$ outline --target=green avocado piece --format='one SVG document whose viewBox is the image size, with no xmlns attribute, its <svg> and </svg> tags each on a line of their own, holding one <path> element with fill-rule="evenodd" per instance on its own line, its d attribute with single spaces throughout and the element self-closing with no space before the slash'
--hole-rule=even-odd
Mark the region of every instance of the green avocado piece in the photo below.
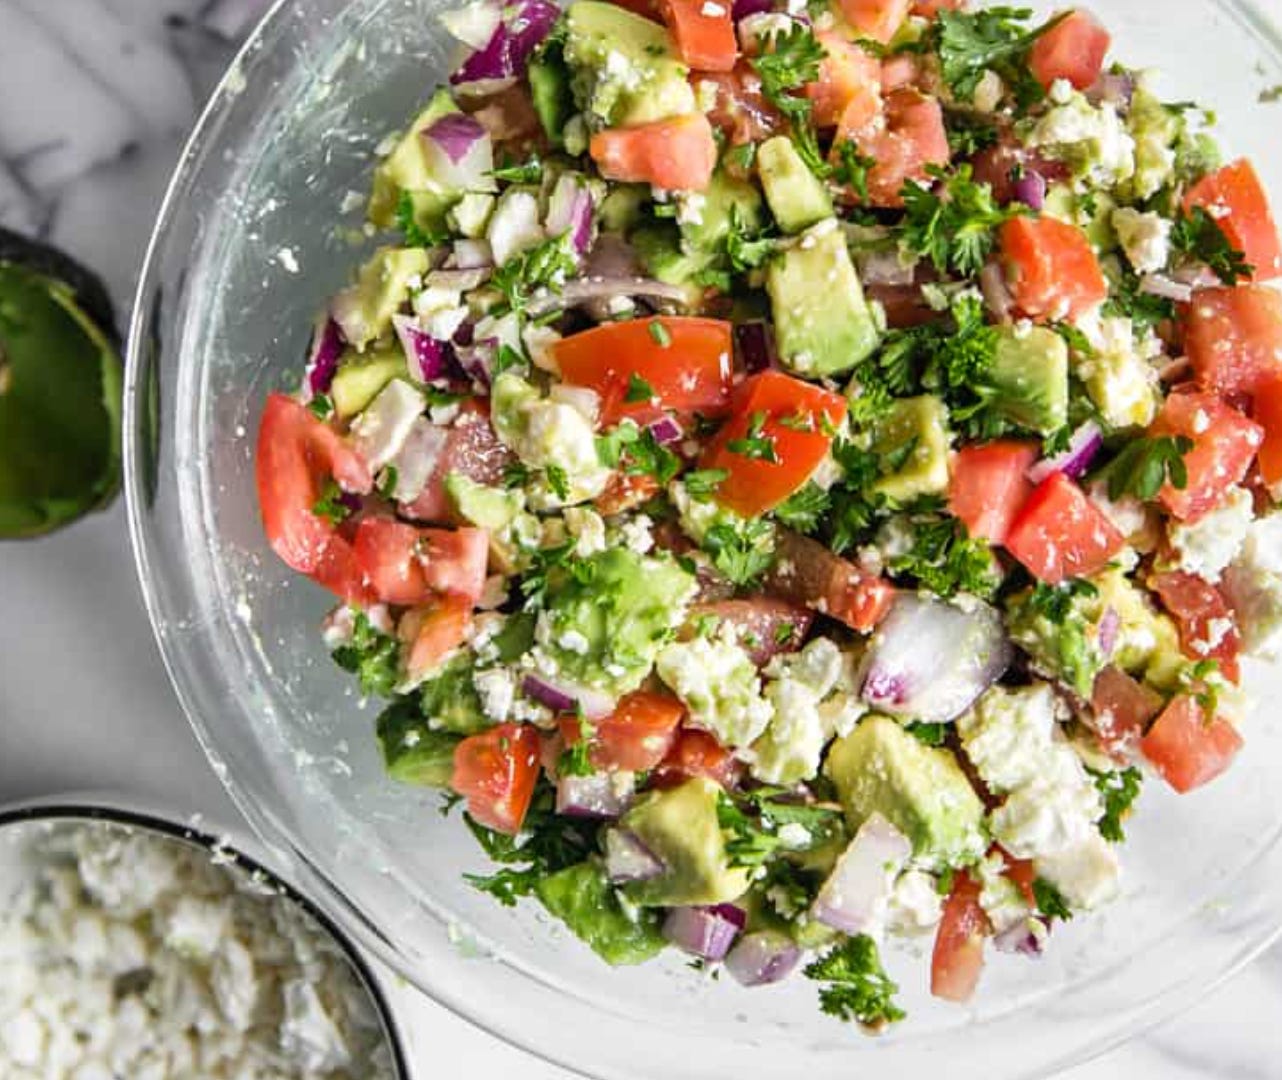
<svg viewBox="0 0 1282 1080">
<path fill-rule="evenodd" d="M 493 726 L 493 722 L 483 712 L 481 701 L 473 681 L 474 671 L 470 657 L 460 656 L 449 662 L 434 676 L 422 684 L 418 689 L 420 711 L 430 730 L 448 732 L 460 735 L 470 735 Z"/>
<path fill-rule="evenodd" d="M 757 151 L 757 167 L 768 204 L 781 229 L 786 233 L 797 233 L 833 215 L 833 206 L 825 187 L 806 165 L 796 150 L 791 138 L 780 135 L 763 142 Z"/>
<path fill-rule="evenodd" d="M 347 419 L 363 411 L 393 378 L 409 376 L 404 353 L 397 345 L 389 348 L 375 348 L 363 356 L 349 349 L 342 356 L 330 388 L 330 395 L 339 419 Z"/>
<path fill-rule="evenodd" d="M 896 400 L 884 416 L 879 418 L 873 430 L 872 450 L 879 456 L 885 474 L 874 484 L 874 490 L 900 502 L 906 502 L 920 495 L 938 494 L 946 491 L 949 481 L 948 462 L 949 436 L 947 408 L 941 400 L 931 395 Z"/>
<path fill-rule="evenodd" d="M 754 233 L 761 227 L 761 195 L 753 184 L 720 171 L 713 174 L 706 192 L 701 195 L 703 200 L 700 213 L 693 218 L 680 221 L 681 245 L 683 251 L 703 253 L 711 257 L 720 257 L 725 241 L 732 229 L 737 227 Z"/>
<path fill-rule="evenodd" d="M 392 779 L 405 784 L 441 787 L 448 786 L 452 775 L 454 751 L 463 736 L 448 731 L 431 729 L 413 699 L 405 698 L 385 708 L 378 718 L 376 728 L 387 772 Z"/>
<path fill-rule="evenodd" d="M 705 252 L 683 250 L 681 232 L 675 225 L 665 222 L 642 226 L 634 231 L 629 239 L 648 275 L 667 284 L 679 286 L 694 286 L 696 276 L 711 266 L 713 259 Z"/>
<path fill-rule="evenodd" d="M 566 9 L 564 57 L 570 69 L 575 100 L 593 127 L 614 127 L 638 124 L 695 112 L 695 97 L 688 81 L 689 69 L 676 58 L 670 37 L 662 25 L 602 0 L 577 0 Z"/>
<path fill-rule="evenodd" d="M 782 363 L 794 372 L 811 378 L 839 374 L 852 369 L 874 352 L 881 335 L 872 308 L 868 305 L 841 231 L 834 218 L 813 227 L 767 265 L 766 282 L 774 318 L 777 342 Z"/>
<path fill-rule="evenodd" d="M 492 532 L 500 532 L 507 527 L 521 510 L 523 505 L 520 492 L 481 484 L 459 472 L 450 472 L 445 479 L 445 489 L 460 515 L 472 524 Z"/>
<path fill-rule="evenodd" d="M 599 860 L 590 859 L 561 870 L 538 881 L 535 887 L 536 894 L 549 913 L 563 921 L 572 932 L 612 966 L 633 965 L 652 959 L 665 948 L 666 943 L 660 932 L 658 915 L 651 911 L 637 911 L 635 919 L 624 909 Z"/>
<path fill-rule="evenodd" d="M 118 489 L 120 473 L 120 401 L 122 370 L 119 356 L 104 330 L 87 314 L 73 285 L 26 267 L 26 260 L 54 269 L 75 264 L 4 233 L 0 257 L 24 256 L 24 265 L 0 260 L 0 538 L 31 537 L 51 530 L 109 502 Z M 27 260 L 28 250 L 45 259 Z"/>
<path fill-rule="evenodd" d="M 560 674 L 577 683 L 617 696 L 636 690 L 649 674 L 660 650 L 684 620 L 686 607 L 695 589 L 695 579 L 668 556 L 644 557 L 624 547 L 615 547 L 579 561 L 575 572 L 550 591 L 546 617 L 551 632 L 541 649 Z"/>
<path fill-rule="evenodd" d="M 598 217 L 602 231 L 624 234 L 634 228 L 642 220 L 642 209 L 650 197 L 649 187 L 641 184 L 612 184 L 600 203 Z"/>
<path fill-rule="evenodd" d="M 420 133 L 445 116 L 459 111 L 448 90 L 440 88 L 414 120 L 392 151 L 376 169 L 367 214 L 369 221 L 378 228 L 391 228 L 396 222 L 396 212 L 403 192 L 422 193 L 436 197 L 443 213 L 452 198 L 460 194 L 443 188 L 433 175 Z"/>
<path fill-rule="evenodd" d="M 988 381 L 995 392 L 991 404 L 994 411 L 1015 424 L 1045 434 L 1060 430 L 1067 422 L 1069 387 L 1069 351 L 1065 340 L 1052 329 L 1035 326 L 1018 329 L 1004 327 L 999 333 L 993 361 L 987 375 Z"/>
<path fill-rule="evenodd" d="M 1112 212 L 1117 208 L 1117 202 L 1105 191 L 1092 191 L 1088 205 L 1089 211 L 1083 207 L 1083 200 L 1073 189 L 1072 184 L 1058 183 L 1050 186 L 1045 197 L 1043 214 L 1082 228 L 1096 251 L 1102 253 L 1116 249 L 1117 237 L 1111 221 Z"/>
<path fill-rule="evenodd" d="M 563 42 L 554 34 L 537 50 L 528 67 L 527 75 L 533 106 L 545 134 L 551 144 L 556 147 L 562 147 L 564 128 L 575 109 L 570 72 L 564 59 Z"/>
<path fill-rule="evenodd" d="M 1084 699 L 1089 700 L 1096 677 L 1105 665 L 1106 660 L 1098 646 L 1097 637 L 1098 626 L 1093 620 L 1089 608 L 1095 607 L 1077 596 L 1063 618 L 1053 623 L 1037 610 L 1030 601 L 1034 591 L 1030 589 L 1011 598 L 1007 611 L 1007 629 L 1011 639 L 1029 654 L 1035 667 L 1047 675 L 1061 680 Z"/>
<path fill-rule="evenodd" d="M 890 718 L 876 714 L 862 720 L 852 732 L 833 743 L 823 770 L 835 786 L 852 831 L 874 813 L 879 813 L 911 840 L 915 856 L 937 867 L 966 864 L 984 853 L 985 842 L 981 827 L 985 809 L 950 750 L 928 747 Z"/>
<path fill-rule="evenodd" d="M 430 268 L 430 259 L 426 250 L 419 248 L 384 247 L 377 250 L 359 271 L 356 282 L 336 295 L 331 304 L 331 315 L 340 327 L 347 342 L 359 352 L 390 330 L 393 316 L 408 299 L 413 282 L 422 278 Z"/>
<path fill-rule="evenodd" d="M 730 867 L 717 811 L 721 787 L 707 778 L 695 777 L 674 788 L 645 794 L 622 818 L 619 826 L 635 835 L 666 868 L 656 877 L 627 884 L 623 890 L 628 899 L 643 906 L 705 905 L 732 901 L 747 890 L 750 881 L 746 869 Z"/>
<path fill-rule="evenodd" d="M 1089 600 L 1088 615 L 1097 625 L 1105 611 L 1111 608 L 1118 618 L 1118 629 L 1111 661 L 1129 673 L 1141 676 L 1146 683 L 1167 694 L 1179 689 L 1180 676 L 1187 664 L 1180 645 L 1177 626 L 1169 616 L 1156 608 L 1145 591 L 1140 588 L 1119 568 L 1114 567 L 1101 572 L 1090 579 L 1098 594 Z"/>
</svg>

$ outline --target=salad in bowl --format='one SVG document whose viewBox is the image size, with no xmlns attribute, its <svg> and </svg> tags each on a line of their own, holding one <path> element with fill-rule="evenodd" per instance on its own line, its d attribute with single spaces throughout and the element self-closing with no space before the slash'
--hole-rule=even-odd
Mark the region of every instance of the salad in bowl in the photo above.
<svg viewBox="0 0 1282 1080">
<path fill-rule="evenodd" d="M 1149 74 L 1110 58 L 1109 31 L 1084 8 L 1039 21 L 1022 9 L 901 1 L 572 0 L 476 1 L 442 20 L 464 53 L 456 72 L 382 148 L 367 206 L 370 230 L 388 238 L 324 309 L 296 391 L 267 398 L 255 461 L 263 526 L 278 557 L 337 596 L 322 639 L 367 694 L 387 699 L 376 729 L 391 782 L 441 787 L 497 867 L 472 882 L 504 904 L 537 901 L 610 965 L 641 963 L 672 947 L 750 987 L 808 976 L 824 1011 L 876 1031 L 904 1017 L 878 953 L 892 937 L 931 940 L 931 992 L 960 1003 L 974 994 L 987 953 L 1036 954 L 1053 946 L 1056 923 L 1089 916 L 1118 893 L 1126 818 L 1146 782 L 1188 793 L 1221 777 L 1244 747 L 1240 656 L 1282 651 L 1282 339 L 1282 245 L 1253 165 L 1222 154 L 1199 107 L 1160 100 Z"/>
</svg>

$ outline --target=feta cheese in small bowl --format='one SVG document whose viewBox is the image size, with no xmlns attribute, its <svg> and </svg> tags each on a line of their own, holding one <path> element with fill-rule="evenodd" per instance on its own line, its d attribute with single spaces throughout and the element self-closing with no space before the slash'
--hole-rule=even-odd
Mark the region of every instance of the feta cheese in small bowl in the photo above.
<svg viewBox="0 0 1282 1080">
<path fill-rule="evenodd" d="M 0 1075 L 13 1080 L 84 1080 L 122 1076 L 150 1080 L 196 1075 L 213 1080 L 401 1080 L 408 1076 L 392 1018 L 372 972 L 344 935 L 312 903 L 228 841 L 158 817 L 113 808 L 68 804 L 27 805 L 0 811 L 0 1055 Z"/>
</svg>

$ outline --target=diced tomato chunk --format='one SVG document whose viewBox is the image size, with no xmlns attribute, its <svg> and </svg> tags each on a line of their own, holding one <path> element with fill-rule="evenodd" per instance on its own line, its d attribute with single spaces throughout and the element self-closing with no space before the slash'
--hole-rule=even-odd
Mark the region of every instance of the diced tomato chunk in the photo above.
<svg viewBox="0 0 1282 1080">
<path fill-rule="evenodd" d="M 994 845 L 993 851 L 1001 855 L 1005 862 L 1004 876 L 1019 888 L 1021 894 L 1029 905 L 1037 907 L 1033 884 L 1038 875 L 1033 860 L 1015 858 L 998 845 Z"/>
<path fill-rule="evenodd" d="M 893 208 L 903 206 L 902 189 L 908 180 L 924 183 L 929 180 L 928 166 L 944 166 L 952 159 L 939 100 L 905 86 L 886 95 L 882 115 L 870 110 L 863 96 L 856 97 L 843 113 L 833 150 L 835 157 L 840 141 L 852 139 L 861 154 L 874 162 L 867 174 L 868 201 L 871 206 Z"/>
<path fill-rule="evenodd" d="M 488 553 L 488 537 L 484 530 L 473 528 L 450 530 L 420 528 L 385 517 L 370 517 L 362 520 L 357 527 L 354 545 L 356 557 L 379 600 L 389 604 L 410 606 L 424 603 L 438 593 L 455 593 L 475 602 L 484 590 Z"/>
<path fill-rule="evenodd" d="M 1253 418 L 1264 430 L 1264 438 L 1258 454 L 1258 463 L 1261 476 L 1267 486 L 1274 487 L 1282 483 L 1282 370 L 1262 379 L 1257 386 L 1253 407 Z"/>
<path fill-rule="evenodd" d="M 713 416 L 722 415 L 730 409 L 732 382 L 732 327 L 728 321 L 698 317 L 655 316 L 600 325 L 558 340 L 550 349 L 565 382 L 593 389 L 602 397 L 600 423 L 610 427 L 625 417 L 638 419 L 658 408 Z M 629 401 L 629 394 L 643 383 L 654 393 L 652 398 Z"/>
<path fill-rule="evenodd" d="M 785 600 L 761 596 L 748 599 L 729 600 L 695 604 L 691 607 L 690 618 L 692 622 L 711 616 L 734 630 L 736 636 L 755 664 L 763 666 L 778 653 L 795 651 L 800 648 L 813 620 L 813 614 L 809 609 Z"/>
<path fill-rule="evenodd" d="M 981 887 L 977 880 L 964 870 L 956 874 L 953 889 L 944 904 L 942 919 L 937 930 L 931 965 L 931 992 L 933 996 L 956 1003 L 965 1003 L 973 997 L 983 968 L 985 939 L 991 935 L 992 927 L 979 901 Z"/>
<path fill-rule="evenodd" d="M 1091 699 L 1091 727 L 1104 751 L 1116 757 L 1126 756 L 1137 746 L 1148 725 L 1162 710 L 1165 702 L 1158 693 L 1132 677 L 1114 664 L 1102 670 L 1096 678 Z"/>
<path fill-rule="evenodd" d="M 627 512 L 643 505 L 658 494 L 662 487 L 651 474 L 641 474 L 615 473 L 607 484 L 605 490 L 593 501 L 597 512 L 607 517 Z"/>
<path fill-rule="evenodd" d="M 717 148 L 710 123 L 703 113 L 693 113 L 677 117 L 654 121 L 623 128 L 608 129 L 595 133 L 590 140 L 589 153 L 605 178 L 617 181 L 648 183 L 666 190 L 704 191 L 708 187 L 717 158 Z"/>
<path fill-rule="evenodd" d="M 840 0 L 841 9 L 846 21 L 857 30 L 860 36 L 867 37 L 884 44 L 889 43 L 908 16 L 912 0 Z"/>
<path fill-rule="evenodd" d="M 1188 309 L 1185 331 L 1185 347 L 1199 385 L 1223 394 L 1253 394 L 1262 380 L 1282 373 L 1282 294 L 1267 286 L 1241 286 L 1236 288 L 1201 290 L 1195 293 Z"/>
<path fill-rule="evenodd" d="M 936 18 L 940 11 L 961 9 L 965 7 L 966 0 L 913 0 L 911 14 L 928 19 Z"/>
<path fill-rule="evenodd" d="M 1211 659 L 1218 662 L 1221 674 L 1237 683 L 1240 674 L 1238 657 L 1241 649 L 1241 638 L 1235 623 L 1232 608 L 1216 587 L 1198 576 L 1183 572 L 1168 572 L 1152 576 L 1148 583 L 1178 625 L 1182 649 L 1187 657 L 1197 661 Z"/>
<path fill-rule="evenodd" d="M 704 452 L 700 467 L 727 471 L 715 494 L 718 503 L 751 518 L 773 509 L 804 485 L 830 449 L 833 431 L 844 421 L 847 407 L 845 397 L 778 371 L 766 371 L 747 379 L 735 396 L 734 413 Z"/>
<path fill-rule="evenodd" d="M 780 529 L 776 538 L 776 560 L 765 580 L 766 590 L 771 594 L 830 616 L 861 632 L 869 632 L 885 618 L 894 602 L 896 592 L 892 584 L 883 578 L 868 573 L 829 550 L 824 544 L 786 529 Z"/>
<path fill-rule="evenodd" d="M 734 68 L 737 52 L 737 40 L 731 15 L 732 3 L 709 3 L 705 0 L 662 0 L 661 7 L 663 17 L 676 43 L 677 51 L 683 61 L 695 71 L 724 72 Z"/>
<path fill-rule="evenodd" d="M 515 458 L 499 440 L 489 419 L 487 405 L 483 399 L 471 399 L 460 404 L 460 410 L 454 421 L 445 429 L 444 447 L 423 491 L 414 501 L 400 507 L 401 513 L 416 520 L 446 523 L 462 523 L 444 485 L 449 473 L 456 472 L 479 484 L 494 485 L 501 481 L 505 469 Z"/>
<path fill-rule="evenodd" d="M 482 825 L 508 835 L 515 835 L 519 832 L 531 802 L 539 771 L 540 738 L 537 729 L 529 725 L 504 723 L 484 732 L 465 737 L 455 749 L 451 789 L 466 798 L 469 815 Z"/>
<path fill-rule="evenodd" d="M 767 101 L 762 93 L 760 77 L 746 60 L 741 59 L 730 73 L 708 73 L 691 76 L 696 85 L 710 84 L 716 91 L 714 106 L 708 114 L 709 122 L 723 134 L 730 147 L 761 141 L 783 128 L 783 119 L 774 106 Z M 722 167 L 729 168 L 731 163 L 723 158 Z"/>
<path fill-rule="evenodd" d="M 956 454 L 950 480 L 949 503 L 951 512 L 965 524 L 970 535 L 996 545 L 1003 545 L 1015 518 L 1035 486 L 1027 479 L 1027 472 L 1040 455 L 1037 444 L 1013 440 L 1000 440 L 982 445 L 965 447 Z"/>
<path fill-rule="evenodd" d="M 1102 512 L 1089 500 L 1076 483 L 1062 473 L 1054 473 L 1037 487 L 1018 514 L 1007 536 L 1005 548 L 1036 577 L 1049 584 L 1057 584 L 1069 578 L 1090 575 L 1102 569 L 1125 545 L 1125 539 Z"/>
<path fill-rule="evenodd" d="M 837 125 L 851 102 L 857 98 L 863 99 L 873 111 L 880 108 L 881 71 L 879 62 L 864 49 L 833 31 L 819 31 L 815 37 L 827 53 L 820 66 L 819 78 L 805 87 L 806 96 L 814 103 L 813 116 L 817 127 L 831 127 Z"/>
<path fill-rule="evenodd" d="M 611 715 L 592 723 L 589 738 L 589 759 L 594 768 L 601 770 L 643 771 L 653 769 L 669 755 L 677 739 L 677 728 L 686 710 L 680 701 L 667 694 L 639 691 L 622 697 Z M 565 717 L 557 723 L 567 746 L 575 746 L 583 738 L 583 726 L 577 717 Z"/>
<path fill-rule="evenodd" d="M 1263 440 L 1263 429 L 1212 393 L 1180 391 L 1170 394 L 1150 430 L 1151 435 L 1184 436 L 1193 442 L 1192 448 L 1183 458 L 1188 481 L 1183 488 L 1176 488 L 1168 481 L 1160 491 L 1159 498 L 1171 514 L 1184 521 L 1198 520 L 1220 503 L 1229 489 L 1242 481 Z"/>
<path fill-rule="evenodd" d="M 330 521 L 315 514 L 313 508 L 322 496 L 326 480 L 334 479 L 345 492 L 369 493 L 374 478 L 362 458 L 335 432 L 296 400 L 276 392 L 268 397 L 260 424 L 256 454 L 256 482 L 264 531 L 273 550 L 292 569 L 308 576 L 350 603 L 365 603 L 370 598 L 364 575 L 348 542 Z"/>
<path fill-rule="evenodd" d="M 1207 718 L 1204 708 L 1193 695 L 1185 694 L 1175 698 L 1160 715 L 1140 744 L 1142 754 L 1177 792 L 1186 793 L 1215 779 L 1229 767 L 1243 745 L 1243 739 L 1233 724 L 1221 717 Z"/>
<path fill-rule="evenodd" d="M 923 69 L 920 57 L 910 54 L 904 54 L 890 57 L 881 63 L 880 77 L 881 89 L 885 93 L 917 84 L 922 77 Z"/>
<path fill-rule="evenodd" d="M 692 728 L 683 728 L 679 733 L 671 751 L 653 772 L 651 782 L 654 787 L 663 788 L 674 787 L 693 777 L 707 777 L 729 790 L 737 785 L 743 770 L 742 764 L 710 733 Z"/>
<path fill-rule="evenodd" d="M 473 605 L 467 598 L 455 595 L 446 595 L 434 599 L 424 606 L 414 608 L 404 614 L 397 628 L 398 635 L 407 645 L 406 670 L 410 679 L 418 679 L 435 670 L 450 654 L 464 643 L 471 621 Z"/>
<path fill-rule="evenodd" d="M 999 241 L 1007 278 L 1016 307 L 1025 315 L 1037 321 L 1072 319 L 1096 307 L 1107 298 L 1108 290 L 1100 265 L 1085 233 L 1080 228 L 1053 218 L 1020 216 L 1007 221 L 1000 228 Z"/>
<path fill-rule="evenodd" d="M 1028 65 L 1035 77 L 1048 90 L 1056 80 L 1066 79 L 1078 90 L 1085 90 L 1094 84 L 1099 77 L 1111 40 L 1110 35 L 1104 26 L 1088 11 L 1077 9 L 1037 39 L 1029 53 Z"/>
<path fill-rule="evenodd" d="M 1282 249 L 1277 226 L 1265 190 L 1253 165 L 1248 159 L 1240 159 L 1210 174 L 1189 189 L 1183 202 L 1186 210 L 1201 206 L 1215 220 L 1234 248 L 1244 254 L 1246 262 L 1253 267 L 1252 281 L 1266 281 L 1282 276 Z"/>
</svg>

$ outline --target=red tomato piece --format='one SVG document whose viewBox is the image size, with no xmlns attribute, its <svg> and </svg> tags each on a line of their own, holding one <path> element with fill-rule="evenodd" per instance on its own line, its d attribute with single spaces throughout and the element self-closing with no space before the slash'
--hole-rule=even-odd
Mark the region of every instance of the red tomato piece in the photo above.
<svg viewBox="0 0 1282 1080">
<path fill-rule="evenodd" d="M 735 396 L 734 413 L 704 452 L 700 467 L 725 470 L 729 474 L 717 488 L 716 501 L 742 515 L 752 518 L 774 508 L 803 486 L 831 448 L 832 431 L 844 421 L 847 407 L 844 397 L 778 371 L 765 371 L 746 380 Z"/>
<path fill-rule="evenodd" d="M 1243 745 L 1242 737 L 1230 722 L 1218 716 L 1208 720 L 1204 709 L 1195 696 L 1186 694 L 1175 698 L 1160 715 L 1140 744 L 1141 753 L 1178 793 L 1186 793 L 1213 780 L 1228 768 Z"/>
<path fill-rule="evenodd" d="M 785 600 L 760 596 L 747 599 L 708 602 L 693 605 L 690 612 L 691 623 L 709 615 L 733 629 L 739 641 L 758 666 L 764 666 L 773 656 L 801 648 L 813 620 L 813 613 L 808 609 Z"/>
<path fill-rule="evenodd" d="M 937 99 L 905 86 L 886 95 L 883 114 L 874 112 L 863 97 L 854 98 L 841 119 L 833 152 L 837 154 L 837 144 L 846 139 L 854 140 L 860 153 L 874 161 L 867 175 L 868 204 L 878 207 L 896 208 L 903 206 L 902 189 L 907 181 L 927 182 L 929 165 L 947 165 L 951 158 L 941 107 Z"/>
<path fill-rule="evenodd" d="M 1270 488 L 1282 482 L 1282 370 L 1264 377 L 1257 386 L 1253 409 L 1253 418 L 1264 430 L 1264 438 L 1258 454 L 1258 463 L 1262 479 Z"/>
<path fill-rule="evenodd" d="M 357 527 L 354 545 L 355 554 L 378 599 L 387 604 L 411 606 L 423 603 L 439 593 L 454 593 L 475 603 L 483 592 L 488 558 L 488 537 L 484 530 L 469 527 L 455 530 L 424 529 L 383 517 L 370 517 L 362 520 Z"/>
<path fill-rule="evenodd" d="M 737 54 L 737 43 L 730 2 L 709 2 L 705 0 L 662 0 L 661 7 L 663 18 L 675 41 L 678 54 L 685 63 L 696 72 L 728 72 L 734 67 Z"/>
<path fill-rule="evenodd" d="M 1005 864 L 1004 876 L 1014 884 L 1020 891 L 1027 903 L 1036 908 L 1037 902 L 1033 888 L 1033 884 L 1037 877 L 1036 869 L 1032 860 L 1016 859 L 999 846 L 995 844 L 995 851 L 1003 857 Z"/>
<path fill-rule="evenodd" d="M 1282 294 L 1265 285 L 1201 290 L 1195 293 L 1187 312 L 1185 332 L 1185 347 L 1198 382 L 1205 387 L 1223 394 L 1254 394 L 1260 381 L 1282 372 Z"/>
<path fill-rule="evenodd" d="M 659 408 L 711 416 L 722 415 L 730 408 L 733 373 L 732 327 L 728 321 L 696 317 L 655 316 L 602 325 L 558 340 L 550 349 L 565 382 L 594 389 L 602 398 L 601 423 L 610 427 L 625 417 L 639 418 Z M 655 397 L 640 402 L 627 402 L 629 390 L 635 379 L 644 380 Z"/>
<path fill-rule="evenodd" d="M 1185 195 L 1184 206 L 1186 210 L 1201 206 L 1212 216 L 1234 248 L 1241 251 L 1254 270 L 1252 281 L 1266 281 L 1282 276 L 1282 250 L 1277 227 L 1265 190 L 1253 165 L 1248 159 L 1240 159 L 1208 175 L 1191 187 Z"/>
<path fill-rule="evenodd" d="M 731 72 L 701 74 L 691 78 L 697 84 L 712 84 L 716 89 L 715 103 L 708 115 L 710 123 L 721 132 L 730 146 L 737 146 L 750 142 L 759 142 L 776 133 L 783 125 L 782 117 L 763 95 L 760 77 L 747 61 L 741 59 Z M 731 164 L 723 160 L 723 169 Z"/>
<path fill-rule="evenodd" d="M 1025 315 L 1037 321 L 1072 319 L 1096 307 L 1107 298 L 1108 290 L 1100 265 L 1085 233 L 1079 227 L 1048 217 L 1037 218 L 1022 216 L 1006 221 L 999 230 L 999 243 L 1015 305 Z"/>
<path fill-rule="evenodd" d="M 256 456 L 256 480 L 263 526 L 272 549 L 293 570 L 303 573 L 351 603 L 368 602 L 368 589 L 349 542 L 339 534 L 333 523 L 315 514 L 312 509 L 320 499 L 327 479 L 333 478 L 346 492 L 368 493 L 374 481 L 363 459 L 334 431 L 293 398 L 275 392 L 268 397 L 259 428 Z"/>
<path fill-rule="evenodd" d="M 844 18 L 858 31 L 860 36 L 867 37 L 884 44 L 889 43 L 908 16 L 912 0 L 839 0 Z"/>
<path fill-rule="evenodd" d="M 937 931 L 931 962 L 931 992 L 933 996 L 957 1003 L 965 1003 L 973 997 L 983 967 L 985 938 L 991 936 L 992 927 L 979 902 L 981 885 L 964 870 L 956 873 L 953 889 L 944 904 L 942 918 Z"/>
<path fill-rule="evenodd" d="M 1151 577 L 1148 583 L 1178 625 L 1181 645 L 1185 655 L 1194 660 L 1216 659 L 1222 673 L 1235 683 L 1239 680 L 1240 671 L 1238 658 L 1241 648 L 1241 640 L 1231 607 L 1216 587 L 1198 576 L 1182 572 L 1167 572 Z"/>
<path fill-rule="evenodd" d="M 1108 30 L 1088 11 L 1077 9 L 1037 39 L 1029 53 L 1028 64 L 1034 76 L 1048 90 L 1057 79 L 1067 79 L 1077 90 L 1085 90 L 1094 84 L 1100 75 L 1111 40 Z"/>
<path fill-rule="evenodd" d="M 931 19 L 937 17 L 940 11 L 947 10 L 958 10 L 965 6 L 967 0 L 914 0 L 910 14 L 924 18 Z"/>
<path fill-rule="evenodd" d="M 830 616 L 861 632 L 869 632 L 888 614 L 895 597 L 895 588 L 883 578 L 867 573 L 851 562 L 836 555 L 820 542 L 782 528 L 776 537 L 776 562 L 767 575 L 764 587 L 773 595 Z"/>
<path fill-rule="evenodd" d="M 429 604 L 411 609 L 403 615 L 397 629 L 398 635 L 408 646 L 406 669 L 410 678 L 418 678 L 432 672 L 447 656 L 464 643 L 470 625 L 473 605 L 466 597 L 447 595 L 432 600 Z"/>
<path fill-rule="evenodd" d="M 679 700 L 667 694 L 638 691 L 621 698 L 612 714 L 594 723 L 590 736 L 589 759 L 594 768 L 601 770 L 643 771 L 655 768 L 668 756 L 677 740 L 677 729 L 686 710 Z M 564 717 L 557 723 L 566 746 L 574 746 L 583 739 L 582 725 L 577 717 Z"/>
<path fill-rule="evenodd" d="M 815 35 L 827 54 L 820 65 L 819 79 L 805 86 L 806 95 L 814 104 L 813 115 L 816 125 L 822 128 L 837 126 L 852 101 L 859 97 L 873 111 L 880 109 L 881 70 L 879 62 L 864 49 L 833 31 L 821 31 Z"/>
<path fill-rule="evenodd" d="M 480 824 L 507 835 L 517 835 L 529 808 L 539 770 L 540 739 L 536 729 L 528 725 L 504 723 L 484 732 L 465 737 L 455 749 L 451 789 L 467 799 L 468 814 Z"/>
<path fill-rule="evenodd" d="M 951 512 L 965 524 L 970 535 L 996 545 L 1004 543 L 1017 514 L 1035 487 L 1027 478 L 1027 471 L 1038 458 L 1040 450 L 1036 444 L 1013 440 L 1000 440 L 982 445 L 965 447 L 956 454 L 950 479 L 949 504 Z"/>
<path fill-rule="evenodd" d="M 457 472 L 479 484 L 494 485 L 501 481 L 505 467 L 514 460 L 513 455 L 498 439 L 489 420 L 487 406 L 484 400 L 473 399 L 461 404 L 459 415 L 446 430 L 446 440 L 439 459 L 423 491 L 413 502 L 399 507 L 403 514 L 416 520 L 447 523 L 459 522 L 457 511 L 443 486 L 450 472 Z"/>
<path fill-rule="evenodd" d="M 1149 434 L 1183 436 L 1192 441 L 1193 447 L 1183 458 L 1188 481 L 1184 488 L 1175 488 L 1168 481 L 1160 491 L 1159 498 L 1171 514 L 1184 521 L 1198 520 L 1220 503 L 1228 489 L 1242 481 L 1263 440 L 1263 429 L 1212 393 L 1182 391 L 1169 395 Z"/>
<path fill-rule="evenodd" d="M 1102 670 L 1095 680 L 1091 702 L 1091 726 L 1103 750 L 1113 756 L 1120 758 L 1128 756 L 1142 737 L 1148 725 L 1161 711 L 1164 705 L 1162 697 L 1155 691 L 1134 679 L 1119 667 L 1111 665 Z"/>
<path fill-rule="evenodd" d="M 728 790 L 736 786 L 742 773 L 742 765 L 713 735 L 697 729 L 685 728 L 680 730 L 671 751 L 652 773 L 652 786 L 660 788 L 674 787 L 693 777 L 707 777 Z"/>
<path fill-rule="evenodd" d="M 666 190 L 704 191 L 708 186 L 717 158 L 717 149 L 710 122 L 701 112 L 677 117 L 597 132 L 590 139 L 589 153 L 605 178 L 618 181 L 648 183 Z"/>
<path fill-rule="evenodd" d="M 602 494 L 594 500 L 594 506 L 599 513 L 607 517 L 623 513 L 641 506 L 659 493 L 661 487 L 656 479 L 648 474 L 631 475 L 624 473 L 616 473 L 611 478 Z"/>
<path fill-rule="evenodd" d="M 1102 512 L 1090 501 L 1074 481 L 1061 473 L 1054 473 L 1037 487 L 1018 514 L 1008 533 L 1005 546 L 1036 578 L 1049 584 L 1058 584 L 1068 578 L 1090 575 L 1102 569 L 1125 545 L 1125 539 Z"/>
<path fill-rule="evenodd" d="M 881 63 L 880 80 L 882 92 L 886 93 L 917 84 L 922 76 L 923 70 L 920 58 L 910 53 L 891 57 Z"/>
</svg>

